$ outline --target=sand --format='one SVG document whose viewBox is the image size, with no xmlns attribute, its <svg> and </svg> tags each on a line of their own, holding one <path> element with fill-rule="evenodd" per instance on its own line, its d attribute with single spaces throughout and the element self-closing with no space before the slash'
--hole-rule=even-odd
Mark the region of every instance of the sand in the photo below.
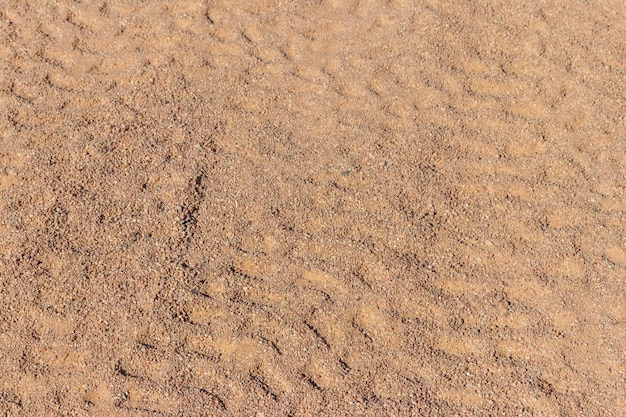
<svg viewBox="0 0 626 417">
<path fill-rule="evenodd" d="M 626 4 L 622 1 L 378 1 L 374 0 L 284 1 L 3 1 L 0 7 L 0 416 L 215 416 L 622 416 L 626 407 Z"/>
</svg>

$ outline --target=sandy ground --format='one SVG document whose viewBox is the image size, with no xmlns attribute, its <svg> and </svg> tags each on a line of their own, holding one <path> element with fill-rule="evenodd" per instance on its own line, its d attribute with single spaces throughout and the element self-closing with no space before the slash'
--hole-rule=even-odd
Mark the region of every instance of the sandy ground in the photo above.
<svg viewBox="0 0 626 417">
<path fill-rule="evenodd" d="M 4 1 L 0 10 L 0 416 L 61 415 L 172 416 L 237 415 L 246 416 L 623 416 L 626 405 L 626 6 L 623 1 L 260 1 Z"/>
</svg>

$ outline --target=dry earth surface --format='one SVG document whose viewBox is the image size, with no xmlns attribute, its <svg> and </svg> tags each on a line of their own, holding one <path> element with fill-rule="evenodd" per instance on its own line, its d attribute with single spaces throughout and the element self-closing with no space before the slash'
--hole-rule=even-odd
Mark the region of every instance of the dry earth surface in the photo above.
<svg viewBox="0 0 626 417">
<path fill-rule="evenodd" d="M 626 397 L 626 4 L 622 1 L 402 1 L 351 0 L 307 1 L 1 1 L 0 9 L 0 415 L 263 416 L 624 416 Z"/>
</svg>

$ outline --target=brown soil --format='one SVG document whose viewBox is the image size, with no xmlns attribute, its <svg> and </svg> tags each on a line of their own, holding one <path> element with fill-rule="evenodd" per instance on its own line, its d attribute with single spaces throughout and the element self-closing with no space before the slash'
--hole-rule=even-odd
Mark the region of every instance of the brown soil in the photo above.
<svg viewBox="0 0 626 417">
<path fill-rule="evenodd" d="M 626 6 L 623 1 L 379 1 L 375 0 L 283 1 L 4 1 L 0 10 L 0 415 L 44 415 L 443 416 L 622 416 L 626 407 Z"/>
</svg>

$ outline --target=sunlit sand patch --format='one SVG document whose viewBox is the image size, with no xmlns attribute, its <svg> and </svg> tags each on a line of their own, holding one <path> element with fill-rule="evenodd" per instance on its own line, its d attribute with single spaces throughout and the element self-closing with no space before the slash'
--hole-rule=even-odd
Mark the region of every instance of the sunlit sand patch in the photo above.
<svg viewBox="0 0 626 417">
<path fill-rule="evenodd" d="M 572 178 L 575 178 L 579 168 L 573 163 L 562 158 L 550 158 L 543 166 L 543 171 L 545 174 L 548 181 L 555 184 L 567 184 L 571 182 Z"/>
<path fill-rule="evenodd" d="M 536 317 L 533 316 L 527 313 L 517 312 L 503 312 L 496 316 L 496 322 L 504 328 L 512 329 L 519 332 L 523 332 L 527 331 L 536 325 Z"/>
<path fill-rule="evenodd" d="M 620 374 L 620 370 L 624 361 L 624 357 L 618 354 L 618 347 L 611 343 L 604 343 L 596 339 L 599 333 L 595 326 L 587 326 L 585 330 L 585 336 L 580 338 L 562 351 L 565 362 L 576 371 L 584 373 L 589 379 L 606 380 L 615 377 Z"/>
<path fill-rule="evenodd" d="M 221 354 L 223 359 L 228 361 L 233 364 L 238 368 L 245 370 L 249 370 L 258 363 L 262 361 L 266 355 L 265 350 L 256 340 L 248 337 L 222 337 L 213 339 L 212 344 L 216 350 Z"/>
<path fill-rule="evenodd" d="M 302 278 L 301 283 L 324 291 L 328 291 L 332 294 L 342 294 L 346 292 L 346 288 L 340 280 L 333 276 L 323 271 L 317 270 L 307 270 L 302 273 Z"/>
<path fill-rule="evenodd" d="M 414 293 L 407 293 L 407 294 L 397 297 L 395 301 L 395 307 L 401 317 L 414 319 L 417 318 L 426 322 L 433 322 L 437 324 L 442 325 L 448 321 L 449 313 L 444 306 L 440 306 L 432 302 L 432 300 L 420 294 Z"/>
<path fill-rule="evenodd" d="M 547 210 L 545 219 L 547 224 L 550 228 L 559 229 L 573 227 L 579 225 L 585 221 L 585 214 L 580 210 L 576 208 L 564 206 L 559 207 L 554 207 Z"/>
<path fill-rule="evenodd" d="M 45 379 L 26 374 L 20 376 L 16 389 L 17 393 L 27 402 L 37 401 L 45 397 L 52 387 L 47 382 Z"/>
<path fill-rule="evenodd" d="M 280 242 L 274 237 L 270 235 L 266 235 L 263 239 L 263 244 L 262 244 L 264 252 L 269 254 L 274 253 L 280 249 Z"/>
<path fill-rule="evenodd" d="M 549 273 L 560 278 L 563 277 L 571 278 L 579 282 L 584 278 L 585 269 L 585 265 L 582 259 L 575 257 L 565 257 L 549 266 Z"/>
<path fill-rule="evenodd" d="M 32 309 L 30 312 L 31 319 L 34 325 L 33 330 L 37 332 L 44 341 L 59 341 L 69 337 L 75 328 L 74 317 L 65 317 L 49 315 L 47 312 L 36 309 Z"/>
<path fill-rule="evenodd" d="M 573 328 L 578 322 L 578 320 L 574 312 L 562 307 L 555 303 L 556 304 L 549 304 L 544 310 L 552 327 L 556 330 L 560 332 L 564 332 L 570 335 Z"/>
<path fill-rule="evenodd" d="M 373 261 L 365 259 L 362 264 L 357 270 L 357 274 L 371 287 L 375 287 L 384 286 L 385 282 L 389 278 L 391 274 L 385 266 L 380 262 Z"/>
<path fill-rule="evenodd" d="M 526 137 L 522 138 L 513 140 L 507 147 L 508 154 L 514 157 L 525 156 L 529 156 L 546 152 L 547 146 L 541 141 L 537 138 L 531 137 Z"/>
<path fill-rule="evenodd" d="M 614 197 L 608 197 L 600 200 L 597 205 L 600 210 L 604 212 L 617 212 L 619 211 L 626 212 L 626 202 L 622 199 Z"/>
<path fill-rule="evenodd" d="M 417 398 L 416 392 L 417 380 L 412 380 L 398 373 L 386 372 L 382 372 L 377 375 L 374 378 L 372 390 L 377 397 L 381 399 L 388 399 L 404 401 L 415 401 Z"/>
<path fill-rule="evenodd" d="M 481 356 L 486 352 L 486 348 L 482 340 L 470 337 L 456 336 L 443 336 L 436 342 L 435 347 L 450 355 L 466 355 Z"/>
<path fill-rule="evenodd" d="M 16 148 L 17 146 L 8 145 L 10 146 L 3 147 L 3 163 L 0 167 L 0 192 L 11 189 L 16 185 L 19 179 L 19 173 L 26 165 L 30 157 L 30 152 L 25 149 Z M 0 129 L 0 135 L 3 133 Z"/>
<path fill-rule="evenodd" d="M 39 361 L 47 367 L 55 372 L 62 372 L 60 373 L 82 371 L 84 370 L 85 359 L 83 354 L 77 351 L 65 349 L 64 348 L 58 349 L 51 347 L 50 348 L 43 346 L 39 348 L 36 356 Z"/>
<path fill-rule="evenodd" d="M 323 389 L 340 389 L 343 384 L 340 370 L 338 364 L 334 364 L 331 360 L 323 358 L 313 358 L 305 368 L 304 373 L 309 378 L 318 386 Z"/>
<path fill-rule="evenodd" d="M 505 293 L 513 300 L 526 304 L 534 305 L 543 303 L 546 301 L 550 300 L 555 296 L 551 289 L 536 278 L 532 277 L 527 278 L 512 278 L 505 289 Z"/>
<path fill-rule="evenodd" d="M 454 278 L 446 278 L 439 280 L 436 285 L 443 289 L 445 291 L 456 296 L 481 296 L 491 289 L 484 283 L 475 282 L 467 278 L 456 277 Z M 483 254 L 483 258 L 475 257 L 470 258 L 470 262 L 473 264 L 481 264 L 486 258 Z"/>
<path fill-rule="evenodd" d="M 266 306 L 274 306 L 278 307 L 283 306 L 287 306 L 290 300 L 289 298 L 289 294 L 279 290 L 269 291 L 258 289 L 253 286 L 247 286 L 243 288 L 245 296 L 250 299 L 250 301 Z"/>
<path fill-rule="evenodd" d="M 562 363 L 557 364 L 551 364 L 541 371 L 541 378 L 550 384 L 554 388 L 557 393 L 564 394 L 575 392 L 584 392 L 587 388 L 587 382 L 583 379 L 577 378 L 576 371 Z"/>
<path fill-rule="evenodd" d="M 8 169 L 5 174 L 0 174 L 0 191 L 8 190 L 17 184 L 18 179 L 18 175 L 16 169 Z"/>
<path fill-rule="evenodd" d="M 326 313 L 322 311 L 316 312 L 315 316 L 309 319 L 310 323 L 324 340 L 324 341 L 332 351 L 340 353 L 350 348 L 350 335 L 347 329 L 349 318 L 347 314 L 346 317 L 338 314 Z"/>
<path fill-rule="evenodd" d="M 551 416 L 555 417 L 560 415 L 560 411 L 550 400 L 550 399 L 544 396 L 538 396 L 526 395 L 522 397 L 522 402 L 524 406 L 531 410 L 538 415 Z"/>
<path fill-rule="evenodd" d="M 555 341 L 545 338 L 528 338 L 530 339 L 510 340 L 503 340 L 497 343 L 497 351 L 504 356 L 519 360 L 531 361 L 546 358 L 553 358 L 558 351 L 558 345 L 555 345 Z"/>
<path fill-rule="evenodd" d="M 300 65 L 295 67 L 294 74 L 298 77 L 308 81 L 319 82 L 325 78 L 324 74 L 321 69 L 316 67 L 310 66 L 304 66 Z"/>
<path fill-rule="evenodd" d="M 231 313 L 226 310 L 218 310 L 211 307 L 207 305 L 203 305 L 198 302 L 197 304 L 190 308 L 187 313 L 189 321 L 195 324 L 202 325 L 208 325 L 214 322 L 222 320 L 230 320 Z"/>
<path fill-rule="evenodd" d="M 443 388 L 437 392 L 437 396 L 442 399 L 453 404 L 474 407 L 479 407 L 483 405 L 484 401 L 483 397 L 479 390 L 475 387 L 468 386 L 463 389 L 447 388 L 449 389 Z"/>
<path fill-rule="evenodd" d="M 517 222 L 512 222 L 506 226 L 511 230 L 512 236 L 513 237 L 520 240 L 524 242 L 533 243 L 539 243 L 546 242 L 546 239 L 544 235 L 541 231 L 536 225 L 527 223 L 522 221 Z"/>
<path fill-rule="evenodd" d="M 226 291 L 227 287 L 224 279 L 214 276 L 210 276 L 205 278 L 203 282 L 198 285 L 199 291 L 214 298 L 218 297 Z"/>
<path fill-rule="evenodd" d="M 145 324 L 138 329 L 137 342 L 155 347 L 162 350 L 167 350 L 171 341 L 171 336 L 168 331 L 162 323 L 152 321 Z"/>
<path fill-rule="evenodd" d="M 376 302 L 373 300 L 369 302 L 365 300 L 360 306 L 355 318 L 355 323 L 361 327 L 374 341 L 376 343 L 384 344 L 391 347 L 395 346 L 400 341 L 395 332 L 393 324 L 390 319 Z"/>
<path fill-rule="evenodd" d="M 237 384 L 229 384 L 228 381 L 227 376 L 221 373 L 220 370 L 219 365 L 212 361 L 209 361 L 204 358 L 195 358 L 189 362 L 189 364 L 194 378 L 197 382 L 198 386 L 210 392 L 217 390 L 217 389 L 228 390 L 232 389 Z"/>
<path fill-rule="evenodd" d="M 274 272 L 275 268 L 273 265 L 266 260 L 260 257 L 245 256 L 235 260 L 233 264 L 234 271 L 248 277 L 260 279 L 266 278 Z"/>
<path fill-rule="evenodd" d="M 153 381 L 164 381 L 173 369 L 174 364 L 169 360 L 160 358 L 152 352 L 145 353 L 140 351 L 135 351 L 127 358 L 120 360 L 120 366 L 123 372 L 136 377 L 143 378 Z"/>
<path fill-rule="evenodd" d="M 271 63 L 280 60 L 284 55 L 278 48 L 274 47 L 259 46 L 259 47 L 255 49 L 255 54 L 258 58 L 267 63 Z"/>
<path fill-rule="evenodd" d="M 292 375 L 287 374 L 283 369 L 272 362 L 267 361 L 262 363 L 257 369 L 257 371 L 260 375 L 264 383 L 270 388 L 271 392 L 278 396 L 292 393 L 295 389 L 295 385 L 292 380 Z"/>
<path fill-rule="evenodd" d="M 551 109 L 544 104 L 530 97 L 525 97 L 523 96 L 519 98 L 511 100 L 509 104 L 506 106 L 506 110 L 513 115 L 516 116 L 528 119 L 543 119 L 548 118 L 551 114 Z"/>
<path fill-rule="evenodd" d="M 528 86 L 524 83 L 519 81 L 513 82 L 509 80 L 505 81 L 496 81 L 483 78 L 473 78 L 470 83 L 470 89 L 475 93 L 481 95 L 495 96 L 497 97 L 514 96 L 523 93 Z"/>
<path fill-rule="evenodd" d="M 192 352 L 198 353 L 208 358 L 213 358 L 217 359 L 217 357 L 220 352 L 215 348 L 215 344 L 212 336 L 205 334 L 199 335 L 189 332 L 185 340 L 185 348 Z"/>
<path fill-rule="evenodd" d="M 145 409 L 159 413 L 170 413 L 176 410 L 179 403 L 176 399 L 148 387 L 144 387 L 137 383 L 130 383 L 127 391 L 128 397 L 126 403 L 128 407 L 140 409 Z"/>
<path fill-rule="evenodd" d="M 396 370 L 399 374 L 413 381 L 425 384 L 425 385 L 430 387 L 434 386 L 438 383 L 441 376 L 441 370 L 435 364 L 428 361 L 424 361 L 417 357 L 410 356 L 403 359 L 402 363 L 397 362 L 393 362 Z"/>
<path fill-rule="evenodd" d="M 604 250 L 604 256 L 610 261 L 615 264 L 620 265 L 626 265 L 626 249 L 620 247 L 614 246 L 616 247 L 611 247 Z"/>
<path fill-rule="evenodd" d="M 104 407 L 109 406 L 113 404 L 113 395 L 111 391 L 107 385 L 102 382 L 94 387 L 89 389 L 84 393 L 83 398 L 85 402 L 93 404 L 100 407 Z"/>
</svg>

